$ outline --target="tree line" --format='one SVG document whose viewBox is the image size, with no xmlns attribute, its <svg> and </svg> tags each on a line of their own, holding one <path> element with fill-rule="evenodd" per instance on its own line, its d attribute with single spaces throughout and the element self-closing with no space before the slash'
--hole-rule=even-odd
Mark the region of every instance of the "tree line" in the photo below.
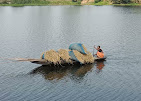
<svg viewBox="0 0 141 101">
<path fill-rule="evenodd" d="M 15 4 L 28 4 L 32 3 L 35 4 L 33 3 L 46 4 L 56 4 L 56 5 L 61 3 L 62 4 L 69 4 L 67 5 L 71 4 L 69 5 L 77 3 L 75 4 L 81 4 L 82 1 L 89 1 L 87 0 L 0 0 L 0 4 L 5 4 L 3 3 L 8 4 L 6 3 Z M 94 2 L 90 2 L 94 4 L 97 3 L 102 2 L 106 2 L 106 4 L 123 4 L 136 3 L 141 4 L 141 0 L 91 0 Z"/>
</svg>

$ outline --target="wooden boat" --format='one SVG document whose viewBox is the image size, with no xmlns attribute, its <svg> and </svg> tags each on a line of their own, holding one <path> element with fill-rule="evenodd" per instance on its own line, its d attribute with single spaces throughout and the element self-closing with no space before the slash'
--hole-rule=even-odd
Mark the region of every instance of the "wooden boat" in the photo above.
<svg viewBox="0 0 141 101">
<path fill-rule="evenodd" d="M 106 60 L 107 57 L 106 56 L 102 58 L 101 58 L 94 56 L 94 60 L 97 61 L 102 61 Z"/>
<path fill-rule="evenodd" d="M 22 61 L 28 61 L 32 63 L 44 65 L 50 65 L 51 63 L 46 61 L 45 59 L 35 59 L 23 58 L 17 58 L 13 60 L 24 62 Z"/>
<path fill-rule="evenodd" d="M 22 58 L 16 58 L 14 59 L 10 59 L 12 60 L 21 61 L 22 62 L 26 61 L 37 64 L 46 65 L 56 65 L 52 63 L 47 61 L 44 59 L 36 59 Z M 69 63 L 67 63 L 62 61 L 60 64 L 55 64 L 58 65 L 63 65 L 61 64 L 65 65 Z M 75 64 L 79 62 L 77 62 L 72 60 L 72 64 Z"/>
<path fill-rule="evenodd" d="M 62 63 L 54 64 L 53 63 L 48 61 L 44 59 L 37 59 L 23 58 L 13 58 L 15 59 L 11 59 L 9 60 L 23 61 L 28 61 L 32 63 L 43 65 L 67 65 L 69 64 L 63 61 L 60 62 Z M 102 58 L 99 58 L 95 55 L 93 55 L 94 59 L 94 61 L 105 61 L 107 57 L 106 56 Z M 78 63 L 79 65 L 79 62 L 72 60 L 72 64 L 77 64 Z"/>
<path fill-rule="evenodd" d="M 28 61 L 32 63 L 43 65 L 55 65 L 53 63 L 49 62 L 44 59 L 35 59 L 21 58 L 16 58 L 11 60 L 22 61 Z M 95 56 L 94 57 L 94 61 L 102 61 L 106 60 L 107 57 L 106 56 L 103 58 L 99 58 Z M 60 65 L 69 64 L 62 61 L 62 63 L 61 64 L 57 64 Z M 77 62 L 72 60 L 72 64 L 75 64 L 79 62 Z"/>
</svg>

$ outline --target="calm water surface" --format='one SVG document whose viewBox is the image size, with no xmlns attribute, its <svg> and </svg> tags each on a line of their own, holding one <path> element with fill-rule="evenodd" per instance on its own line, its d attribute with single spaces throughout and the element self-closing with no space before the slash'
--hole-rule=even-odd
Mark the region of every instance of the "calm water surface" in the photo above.
<svg viewBox="0 0 141 101">
<path fill-rule="evenodd" d="M 141 7 L 129 7 L 107 6 L 36 6 L 32 7 L 29 6 L 25 7 L 0 7 L 0 101 L 134 101 L 141 101 L 141 49 L 140 45 L 141 41 Z M 102 62 L 98 62 L 90 65 L 78 66 L 77 65 L 71 66 L 65 66 L 59 69 L 51 69 L 54 67 L 45 67 L 27 62 L 17 62 L 5 60 L 3 57 L 8 58 L 22 57 L 23 58 L 40 58 L 40 54 L 44 51 L 51 49 L 57 50 L 61 48 L 68 48 L 69 44 L 73 43 L 75 42 L 81 42 L 87 47 L 90 52 L 93 52 L 93 45 L 100 45 L 108 57 L 106 61 Z"/>
</svg>

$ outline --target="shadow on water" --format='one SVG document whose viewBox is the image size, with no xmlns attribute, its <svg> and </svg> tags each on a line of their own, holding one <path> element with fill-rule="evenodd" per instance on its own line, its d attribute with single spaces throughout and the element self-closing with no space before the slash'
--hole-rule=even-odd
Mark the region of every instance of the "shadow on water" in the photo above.
<svg viewBox="0 0 141 101">
<path fill-rule="evenodd" d="M 41 66 L 36 68 L 29 73 L 32 75 L 40 74 L 43 75 L 44 78 L 48 80 L 55 80 L 53 79 L 59 80 L 65 77 L 66 76 L 71 77 L 69 78 L 75 81 L 79 81 L 83 80 L 83 77 L 90 71 L 91 71 L 94 66 L 94 64 L 90 64 L 84 65 L 76 64 L 74 65 L 58 66 Z"/>
</svg>

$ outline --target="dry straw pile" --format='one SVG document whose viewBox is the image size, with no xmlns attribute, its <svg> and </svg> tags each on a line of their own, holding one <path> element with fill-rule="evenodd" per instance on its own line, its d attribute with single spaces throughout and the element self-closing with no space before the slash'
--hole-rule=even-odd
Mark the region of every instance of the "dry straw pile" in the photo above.
<svg viewBox="0 0 141 101">
<path fill-rule="evenodd" d="M 87 53 L 88 52 L 86 47 L 82 44 L 82 46 L 85 52 Z"/>
<path fill-rule="evenodd" d="M 71 57 L 69 55 L 69 50 L 65 49 L 59 49 L 58 52 L 61 59 L 63 63 L 72 63 Z"/>
<path fill-rule="evenodd" d="M 42 58 L 46 60 L 47 62 L 52 64 L 52 63 L 56 65 L 57 64 L 62 64 L 66 63 L 70 64 L 68 63 L 72 64 L 73 63 L 72 59 L 74 58 L 70 56 L 72 55 L 69 55 L 69 51 L 71 50 L 65 49 L 59 49 L 58 52 L 54 51 L 55 50 L 50 50 L 42 53 L 41 56 L 41 60 Z M 87 54 L 84 54 L 76 50 L 72 50 L 75 56 L 80 63 L 85 64 L 93 63 L 94 62 L 94 58 L 92 54 L 86 50 L 88 49 L 83 45 L 82 46 L 84 50 Z"/>
<path fill-rule="evenodd" d="M 59 54 L 57 52 L 53 50 L 48 50 L 50 51 L 47 51 L 43 53 L 42 52 L 41 58 L 44 53 L 44 59 L 48 61 L 46 62 L 49 62 L 55 64 L 60 64 L 61 62 Z"/>
<path fill-rule="evenodd" d="M 73 52 L 77 59 L 83 64 L 93 63 L 94 62 L 94 58 L 92 54 L 91 53 L 87 51 L 87 54 L 83 54 L 77 51 L 78 50 L 73 50 Z"/>
</svg>

